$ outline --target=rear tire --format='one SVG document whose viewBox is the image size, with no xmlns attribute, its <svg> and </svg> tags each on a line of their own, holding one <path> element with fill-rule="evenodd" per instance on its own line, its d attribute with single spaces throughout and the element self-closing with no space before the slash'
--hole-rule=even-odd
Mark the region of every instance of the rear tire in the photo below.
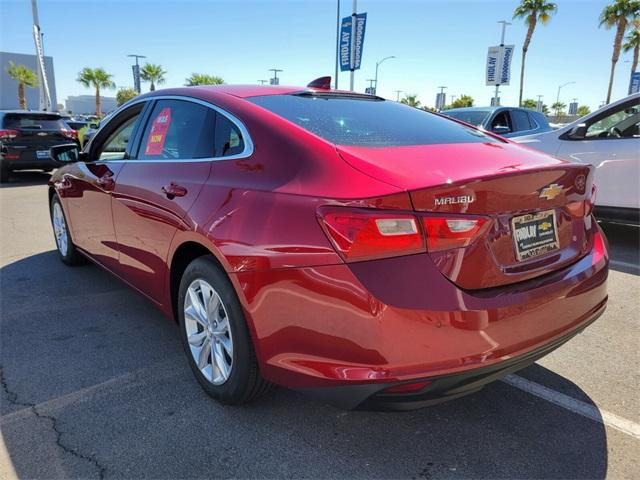
<svg viewBox="0 0 640 480">
<path fill-rule="evenodd" d="M 255 352 L 243 312 L 235 291 L 231 283 L 212 258 L 206 256 L 195 259 L 186 269 L 180 283 L 177 308 L 182 342 L 190 367 L 201 386 L 210 396 L 222 403 L 232 405 L 245 403 L 254 400 L 266 392 L 271 385 L 260 374 Z"/>
<path fill-rule="evenodd" d="M 58 254 L 61 261 L 67 265 L 72 266 L 78 265 L 86 263 L 86 259 L 77 249 L 73 243 L 62 207 L 60 200 L 56 193 L 51 199 L 50 210 L 51 220 Z"/>
</svg>

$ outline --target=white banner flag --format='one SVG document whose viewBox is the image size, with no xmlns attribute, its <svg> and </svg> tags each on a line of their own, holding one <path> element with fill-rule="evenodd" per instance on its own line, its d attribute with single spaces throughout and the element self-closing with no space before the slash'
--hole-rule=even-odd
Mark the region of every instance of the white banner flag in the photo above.
<svg viewBox="0 0 640 480">
<path fill-rule="evenodd" d="M 488 51 L 486 69 L 486 86 L 509 85 L 510 79 L 510 69 L 515 45 L 506 45 L 502 46 L 495 46 L 489 47 Z"/>
</svg>

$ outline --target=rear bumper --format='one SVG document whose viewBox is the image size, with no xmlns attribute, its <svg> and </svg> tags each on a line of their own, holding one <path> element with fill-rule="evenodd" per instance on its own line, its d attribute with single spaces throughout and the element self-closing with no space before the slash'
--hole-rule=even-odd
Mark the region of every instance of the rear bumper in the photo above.
<svg viewBox="0 0 640 480">
<path fill-rule="evenodd" d="M 485 367 L 481 367 L 448 375 L 418 379 L 412 381 L 425 380 L 431 382 L 424 388 L 414 393 L 384 393 L 385 388 L 396 386 L 399 383 L 375 384 L 309 389 L 298 389 L 303 393 L 325 401 L 341 408 L 369 410 L 392 410 L 403 411 L 423 408 L 477 392 L 487 384 L 526 367 L 561 346 L 581 332 L 604 313 L 606 306 L 606 300 L 588 317 L 580 327 L 545 345 L 520 356 Z"/>
<path fill-rule="evenodd" d="M 36 150 L 26 150 L 8 149 L 8 151 L 0 154 L 0 166 L 13 171 L 17 170 L 34 169 L 50 169 L 60 167 L 59 163 L 50 158 L 37 158 Z"/>
<path fill-rule="evenodd" d="M 374 408 L 389 404 L 394 408 L 410 408 L 405 405 L 423 406 L 443 398 L 453 398 L 478 389 L 486 383 L 525 366 L 558 346 L 583 329 L 604 311 L 607 299 L 608 254 L 604 234 L 598 229 L 593 248 L 585 257 L 565 268 L 532 280 L 487 290 L 463 291 L 443 276 L 426 254 L 352 264 L 238 273 L 231 275 L 247 317 L 263 375 L 273 382 L 307 392 L 347 408 L 363 407 Z M 395 401 L 379 393 L 387 387 L 419 380 L 430 380 L 431 384 L 415 395 L 394 394 Z"/>
</svg>

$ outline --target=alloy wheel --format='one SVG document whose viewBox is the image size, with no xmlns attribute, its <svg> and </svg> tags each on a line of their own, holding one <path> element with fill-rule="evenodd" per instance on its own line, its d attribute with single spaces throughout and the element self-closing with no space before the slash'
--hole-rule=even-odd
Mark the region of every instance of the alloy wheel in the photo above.
<svg viewBox="0 0 640 480">
<path fill-rule="evenodd" d="M 63 212 L 59 202 L 55 201 L 53 205 L 52 221 L 56 243 L 60 253 L 63 257 L 67 255 L 68 249 L 68 243 L 67 228 Z"/>
<path fill-rule="evenodd" d="M 226 309 L 219 294 L 215 290 L 206 280 L 196 279 L 188 287 L 184 303 L 184 322 L 187 339 L 193 359 L 203 376 L 214 385 L 220 385 L 226 382 L 230 376 L 233 365 L 233 339 Z"/>
</svg>

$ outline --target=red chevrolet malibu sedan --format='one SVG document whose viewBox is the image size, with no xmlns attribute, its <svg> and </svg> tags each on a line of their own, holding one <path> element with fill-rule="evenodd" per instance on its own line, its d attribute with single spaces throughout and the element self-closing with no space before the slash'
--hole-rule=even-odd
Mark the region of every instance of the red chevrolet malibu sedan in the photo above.
<svg viewBox="0 0 640 480">
<path fill-rule="evenodd" d="M 52 222 L 60 259 L 70 266 L 87 257 L 139 291 L 179 324 L 182 342 L 194 375 L 208 394 L 223 403 L 236 404 L 254 399 L 275 383 L 307 392 L 344 408 L 414 408 L 461 396 L 535 361 L 576 335 L 603 313 L 607 300 L 608 252 L 606 238 L 591 214 L 595 191 L 592 167 L 568 163 L 520 146 L 456 121 L 377 97 L 319 87 L 219 86 L 169 89 L 139 96 L 116 111 L 80 153 L 75 145 L 54 146 L 50 155 L 64 166 L 55 172 L 48 187 Z"/>
</svg>

